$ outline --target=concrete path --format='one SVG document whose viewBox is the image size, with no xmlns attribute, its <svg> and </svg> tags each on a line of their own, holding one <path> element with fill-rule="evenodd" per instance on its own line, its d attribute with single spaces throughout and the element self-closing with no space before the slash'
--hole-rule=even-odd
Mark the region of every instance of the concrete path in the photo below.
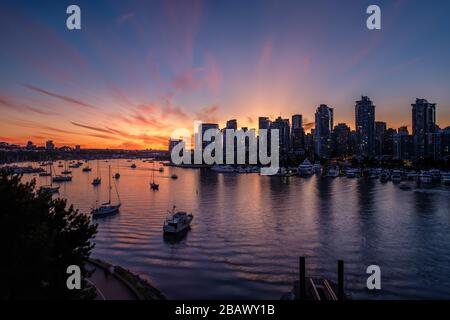
<svg viewBox="0 0 450 320">
<path fill-rule="evenodd" d="M 89 271 L 91 270 L 95 270 L 91 277 L 86 280 L 96 287 L 97 291 L 97 300 L 137 300 L 136 296 L 129 287 L 105 269 L 102 268 L 89 262 L 86 263 L 86 267 Z"/>
</svg>

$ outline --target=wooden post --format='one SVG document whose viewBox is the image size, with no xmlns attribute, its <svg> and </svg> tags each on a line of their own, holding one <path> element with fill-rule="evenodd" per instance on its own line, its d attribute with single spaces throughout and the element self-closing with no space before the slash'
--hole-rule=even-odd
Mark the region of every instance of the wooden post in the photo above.
<svg viewBox="0 0 450 320">
<path fill-rule="evenodd" d="M 306 274 L 305 261 L 305 257 L 300 257 L 299 260 L 299 273 L 300 277 L 299 286 L 299 298 L 302 300 L 306 299 Z"/>
<path fill-rule="evenodd" d="M 343 300 L 344 298 L 344 261 L 342 260 L 338 260 L 338 300 Z"/>
</svg>

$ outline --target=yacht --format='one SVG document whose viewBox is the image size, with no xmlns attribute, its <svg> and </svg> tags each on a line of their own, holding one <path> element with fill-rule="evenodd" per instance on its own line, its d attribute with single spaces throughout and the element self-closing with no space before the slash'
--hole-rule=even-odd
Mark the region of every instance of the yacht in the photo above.
<svg viewBox="0 0 450 320">
<path fill-rule="evenodd" d="M 314 173 L 314 169 L 312 164 L 311 163 L 308 159 L 305 159 L 302 164 L 301 163 L 298 167 L 298 171 L 299 175 L 306 176 L 312 175 Z"/>
<path fill-rule="evenodd" d="M 215 165 L 210 169 L 216 172 L 223 173 L 231 173 L 235 172 L 234 168 L 232 166 L 226 165 Z"/>
<path fill-rule="evenodd" d="M 336 167 L 330 167 L 328 168 L 328 172 L 326 173 L 326 177 L 330 177 L 334 178 L 339 176 L 339 167 L 335 166 Z"/>
<path fill-rule="evenodd" d="M 313 166 L 313 171 L 316 173 L 321 173 L 322 167 L 319 162 L 315 162 L 315 164 Z"/>
<path fill-rule="evenodd" d="M 442 172 L 441 175 L 441 180 L 444 185 L 450 185 L 450 173 L 448 172 Z"/>
<path fill-rule="evenodd" d="M 188 213 L 179 211 L 180 212 L 175 212 L 175 205 L 171 211 L 169 217 L 165 220 L 163 228 L 164 235 L 175 235 L 180 234 L 188 230 L 193 219 L 193 215 Z"/>
<path fill-rule="evenodd" d="M 105 216 L 117 213 L 119 210 L 121 206 L 120 198 L 116 187 L 116 191 L 119 202 L 115 205 L 111 204 L 111 189 L 112 191 L 111 182 L 111 166 L 109 166 L 109 198 L 108 202 L 103 203 L 101 206 L 97 206 L 91 210 L 91 213 L 94 218 L 102 217 Z"/>
<path fill-rule="evenodd" d="M 48 192 L 52 194 L 54 193 L 58 193 L 60 188 L 60 186 L 56 186 L 50 185 L 48 186 L 41 186 L 39 190 L 43 192 Z"/>
<path fill-rule="evenodd" d="M 419 176 L 419 180 L 421 183 L 425 183 L 427 184 L 432 182 L 432 176 L 429 172 L 425 171 L 422 171 Z"/>
<path fill-rule="evenodd" d="M 429 172 L 431 176 L 433 181 L 440 181 L 441 179 L 441 174 L 440 170 L 436 169 L 431 169 Z"/>
<path fill-rule="evenodd" d="M 389 171 L 386 170 L 382 172 L 380 176 L 380 180 L 383 184 L 384 183 L 388 182 L 390 178 L 390 174 Z"/>
<path fill-rule="evenodd" d="M 348 168 L 345 172 L 346 177 L 349 178 L 357 178 L 359 175 L 359 170 L 354 168 Z"/>
<path fill-rule="evenodd" d="M 417 172 L 413 171 L 409 171 L 407 174 L 407 179 L 410 180 L 416 180 L 418 176 Z"/>
<path fill-rule="evenodd" d="M 52 178 L 53 183 L 54 182 L 65 182 L 72 181 L 72 177 L 68 175 L 57 175 Z"/>
<path fill-rule="evenodd" d="M 402 172 L 399 170 L 393 170 L 392 172 L 391 179 L 393 183 L 400 183 L 402 180 Z"/>
</svg>

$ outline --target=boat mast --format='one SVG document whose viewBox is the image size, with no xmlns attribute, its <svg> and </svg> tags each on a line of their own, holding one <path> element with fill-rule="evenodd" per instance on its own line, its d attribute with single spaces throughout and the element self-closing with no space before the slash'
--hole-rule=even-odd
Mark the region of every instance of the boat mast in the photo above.
<svg viewBox="0 0 450 320">
<path fill-rule="evenodd" d="M 111 183 L 111 165 L 109 165 L 109 175 L 108 173 L 109 179 L 109 204 L 111 204 L 111 188 L 112 190 Z"/>
</svg>

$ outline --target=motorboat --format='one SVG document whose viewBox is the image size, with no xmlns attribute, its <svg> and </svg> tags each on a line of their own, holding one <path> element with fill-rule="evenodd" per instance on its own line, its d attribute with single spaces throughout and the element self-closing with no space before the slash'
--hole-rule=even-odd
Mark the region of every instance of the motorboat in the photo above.
<svg viewBox="0 0 450 320">
<path fill-rule="evenodd" d="M 427 184 L 432 182 L 432 176 L 429 172 L 425 171 L 422 171 L 419 176 L 419 180 L 422 184 L 423 183 Z"/>
<path fill-rule="evenodd" d="M 402 180 L 402 172 L 399 170 L 393 170 L 392 172 L 391 179 L 393 183 L 400 183 Z"/>
<path fill-rule="evenodd" d="M 137 168 L 136 164 L 133 163 L 130 167 L 133 169 Z"/>
<path fill-rule="evenodd" d="M 349 178 L 357 178 L 359 175 L 359 170 L 354 168 L 348 168 L 345 172 L 346 177 Z"/>
<path fill-rule="evenodd" d="M 380 176 L 380 182 L 384 183 L 388 182 L 390 178 L 390 174 L 389 171 L 386 170 L 382 172 Z"/>
<path fill-rule="evenodd" d="M 440 170 L 436 169 L 431 169 L 429 172 L 431 176 L 433 181 L 440 181 L 441 179 L 441 174 Z"/>
<path fill-rule="evenodd" d="M 298 174 L 304 176 L 308 176 L 313 174 L 314 172 L 314 168 L 310 161 L 307 159 L 306 158 L 303 162 L 303 163 L 298 166 Z"/>
<path fill-rule="evenodd" d="M 60 188 L 60 186 L 56 186 L 50 185 L 48 186 L 41 186 L 39 190 L 42 192 L 47 192 L 52 194 L 54 193 L 58 193 Z"/>
<path fill-rule="evenodd" d="M 170 213 L 169 211 L 169 217 L 165 220 L 163 228 L 164 235 L 176 235 L 187 231 L 188 230 L 193 219 L 193 215 L 181 211 L 175 212 L 175 205 Z"/>
<path fill-rule="evenodd" d="M 442 172 L 441 175 L 441 182 L 445 185 L 450 185 L 450 173 L 448 172 Z"/>
<path fill-rule="evenodd" d="M 329 167 L 325 176 L 328 177 L 334 178 L 339 176 L 339 167 L 335 166 L 336 167 Z"/>
<path fill-rule="evenodd" d="M 315 164 L 313 166 L 313 171 L 316 173 L 321 173 L 322 169 L 322 167 L 320 163 L 319 162 L 315 162 Z"/>
<path fill-rule="evenodd" d="M 171 179 L 178 179 L 178 176 L 176 174 L 172 174 L 171 177 Z"/>
<path fill-rule="evenodd" d="M 52 178 L 53 183 L 54 182 L 65 182 L 72 181 L 72 176 L 66 175 L 57 175 Z"/>
</svg>

